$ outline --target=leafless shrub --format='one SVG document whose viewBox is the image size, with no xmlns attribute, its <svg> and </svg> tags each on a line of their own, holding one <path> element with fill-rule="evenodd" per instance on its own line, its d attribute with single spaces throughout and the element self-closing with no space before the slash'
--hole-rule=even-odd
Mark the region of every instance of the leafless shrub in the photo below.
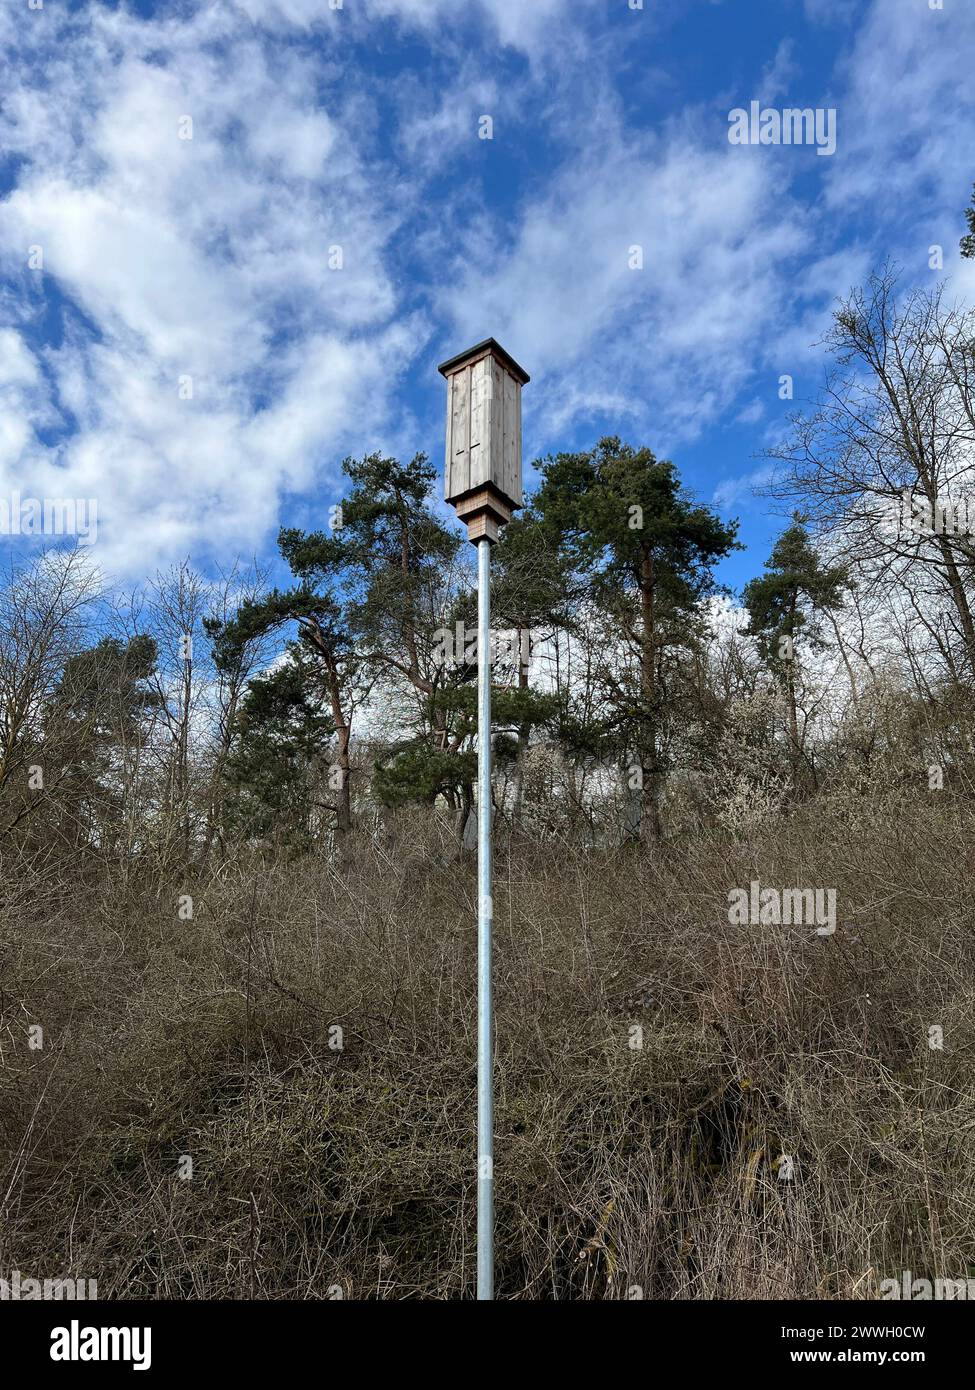
<svg viewBox="0 0 975 1390">
<path fill-rule="evenodd" d="M 860 804 L 855 836 L 829 799 L 742 843 L 719 832 L 649 854 L 521 844 L 499 850 L 496 874 L 498 1292 L 508 1298 L 866 1297 L 903 1268 L 944 1277 L 966 1272 L 975 1228 L 973 1150 L 971 842 L 963 807 L 906 795 L 897 806 Z M 389 820 L 388 839 L 359 838 L 339 862 L 324 854 L 284 865 L 241 850 L 178 891 L 193 895 L 193 919 L 180 920 L 173 884 L 130 881 L 121 898 L 110 876 L 65 894 L 59 909 L 38 920 L 26 900 L 3 924 L 2 1030 L 3 1263 L 94 1275 L 108 1297 L 463 1297 L 473 1286 L 474 868 L 456 857 L 449 826 L 405 812 Z M 756 877 L 767 883 L 836 883 L 839 929 L 826 938 L 805 927 L 730 927 L 727 891 Z M 44 1026 L 44 1048 L 28 1047 L 28 1027 Z"/>
</svg>

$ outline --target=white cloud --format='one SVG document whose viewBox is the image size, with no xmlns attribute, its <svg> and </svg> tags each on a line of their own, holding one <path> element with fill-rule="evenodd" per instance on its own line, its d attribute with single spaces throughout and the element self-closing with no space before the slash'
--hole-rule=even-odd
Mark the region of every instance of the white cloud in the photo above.
<svg viewBox="0 0 975 1390">
<path fill-rule="evenodd" d="M 836 103 L 838 110 L 838 148 L 828 173 L 827 195 L 834 210 L 871 203 L 875 213 L 899 221 L 912 212 L 921 226 L 944 208 L 953 207 L 973 179 L 971 130 L 975 111 L 972 71 L 975 48 L 975 5 L 950 3 L 938 11 L 917 0 L 875 0 L 857 33 L 848 58 L 841 66 Z"/>
<path fill-rule="evenodd" d="M 765 406 L 762 400 L 756 397 L 747 404 L 735 417 L 735 423 L 747 425 L 757 423 L 765 416 Z"/>
<path fill-rule="evenodd" d="M 744 501 L 754 499 L 757 490 L 766 485 L 772 476 L 772 467 L 764 465 L 743 475 L 727 478 L 721 481 L 715 489 L 712 498 L 712 504 L 720 511 L 726 514 L 734 509 Z"/>
<path fill-rule="evenodd" d="M 635 140 L 606 124 L 589 132 L 586 145 L 524 211 L 511 239 L 487 222 L 474 229 L 446 280 L 442 307 L 455 325 L 451 341 L 463 342 L 494 333 L 536 378 L 525 406 L 542 428 L 623 403 L 632 421 L 664 441 L 694 436 L 724 407 L 768 352 L 768 336 L 788 292 L 781 268 L 807 244 L 778 165 L 725 145 L 709 144 L 692 128 L 675 125 L 660 140 Z M 643 269 L 630 269 L 631 247 L 642 247 Z"/>
<path fill-rule="evenodd" d="M 453 152 L 466 151 L 469 155 L 477 149 L 479 120 L 482 115 L 493 115 L 498 111 L 499 93 L 497 81 L 482 72 L 481 66 L 469 59 L 461 68 L 456 79 L 445 92 L 426 93 L 418 83 L 412 82 L 405 86 L 401 98 L 402 119 L 398 131 L 398 138 L 405 154 L 414 166 L 418 163 L 427 171 L 442 166 Z"/>
<path fill-rule="evenodd" d="M 579 18 L 581 11 L 594 8 L 596 0 L 417 0 L 346 0 L 337 8 L 332 8 L 329 0 L 234 0 L 235 7 L 253 23 L 267 29 L 287 25 L 306 32 L 328 27 L 332 33 L 354 32 L 360 35 L 365 27 L 389 20 L 399 21 L 404 27 L 421 31 L 427 39 L 448 46 L 457 44 L 457 34 L 473 20 L 485 26 L 492 40 L 532 58 L 554 56 L 565 35 L 565 26 Z"/>
<path fill-rule="evenodd" d="M 788 95 L 789 85 L 799 74 L 800 68 L 794 57 L 795 47 L 794 39 L 785 39 L 779 43 L 772 61 L 763 70 L 756 89 L 756 96 L 764 105 L 774 105 L 782 95 Z"/>
<path fill-rule="evenodd" d="M 335 9 L 319 0 L 198 0 L 178 15 L 153 19 L 95 4 L 71 14 L 49 7 L 22 20 L 0 19 L 9 56 L 0 141 L 25 162 L 2 208 L 0 267 L 22 292 L 16 322 L 0 342 L 8 351 L 0 448 L 0 479 L 49 495 L 99 498 L 99 551 L 106 568 L 135 572 L 190 550 L 197 556 L 259 546 L 274 532 L 285 491 L 332 487 L 342 453 L 402 434 L 412 417 L 392 403 L 414 355 L 430 334 L 421 313 L 402 309 L 403 288 L 390 270 L 392 240 L 418 198 L 422 175 L 440 167 L 469 120 L 498 100 L 497 84 L 470 55 L 460 63 L 453 89 L 422 96 L 395 136 L 406 161 L 402 172 L 376 153 L 375 109 L 362 83 L 348 83 L 346 42 L 393 18 L 449 52 L 474 20 L 487 42 L 535 58 L 557 48 L 557 30 L 580 10 L 566 0 L 540 0 L 530 8 L 483 0 L 461 11 L 449 0 L 376 0 Z M 63 341 L 32 356 L 23 337 L 45 291 L 63 306 Z M 44 249 L 44 279 L 24 272 L 28 245 Z"/>
<path fill-rule="evenodd" d="M 29 160 L 3 207 L 0 248 L 4 269 L 25 286 L 24 314 L 36 304 L 41 282 L 23 269 L 29 244 L 43 247 L 47 284 L 68 302 L 65 342 L 43 354 L 57 393 L 52 403 L 40 376 L 7 384 L 5 399 L 18 407 L 0 437 L 0 459 L 8 476 L 37 494 L 99 498 L 99 551 L 107 568 L 135 571 L 180 553 L 252 549 L 274 532 L 282 490 L 328 478 L 347 445 L 385 425 L 393 394 L 425 330 L 421 319 L 396 328 L 397 295 L 383 256 L 408 194 L 386 168 L 366 163 L 340 87 L 328 83 L 328 58 L 261 41 L 208 3 L 188 19 L 147 22 L 99 7 L 82 19 L 51 15 L 43 52 L 49 88 L 38 84 L 37 34 L 18 29 L 0 137 Z M 60 422 L 66 435 L 59 447 L 45 446 L 36 430 Z M 343 268 L 328 264 L 331 246 L 342 247 Z M 31 361 L 18 334 L 20 372 Z"/>
<path fill-rule="evenodd" d="M 50 419 L 45 388 L 38 363 L 18 332 L 10 328 L 0 328 L 0 491 L 9 491 L 15 484 L 12 467 L 30 444 L 36 430 Z M 2 486 L 9 475 L 10 488 Z"/>
<path fill-rule="evenodd" d="M 582 11 L 593 8 L 593 0 L 525 0 L 470 0 L 469 4 L 458 7 L 458 0 L 367 0 L 367 13 L 372 18 L 395 17 L 430 31 L 445 31 L 462 13 L 466 19 L 472 14 L 486 22 L 499 43 L 533 57 L 552 56 L 556 54 L 566 23 L 579 18 Z"/>
<path fill-rule="evenodd" d="M 862 0 L 804 0 L 804 10 L 807 17 L 811 22 L 821 24 L 842 24 L 851 23 L 856 19 L 858 8 L 862 8 Z"/>
</svg>

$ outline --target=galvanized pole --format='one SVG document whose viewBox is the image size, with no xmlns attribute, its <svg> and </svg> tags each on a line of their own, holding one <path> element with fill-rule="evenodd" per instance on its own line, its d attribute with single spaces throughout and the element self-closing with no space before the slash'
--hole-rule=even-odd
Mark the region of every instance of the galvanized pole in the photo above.
<svg viewBox="0 0 975 1390">
<path fill-rule="evenodd" d="M 491 660 L 490 637 L 490 540 L 485 536 L 477 542 L 478 562 L 478 1024 L 478 1111 L 477 1134 L 478 1158 L 477 1215 L 477 1300 L 494 1300 L 493 1140 L 493 1039 L 491 966 L 493 909 L 491 847 Z"/>
<path fill-rule="evenodd" d="M 444 498 L 467 525 L 468 539 L 478 551 L 478 959 L 477 1128 L 477 1300 L 490 1301 L 494 1299 L 493 1047 L 492 986 L 491 747 L 490 547 L 523 502 L 521 443 L 521 389 L 531 378 L 494 338 L 490 338 L 440 364 L 438 369 L 448 382 Z"/>
</svg>

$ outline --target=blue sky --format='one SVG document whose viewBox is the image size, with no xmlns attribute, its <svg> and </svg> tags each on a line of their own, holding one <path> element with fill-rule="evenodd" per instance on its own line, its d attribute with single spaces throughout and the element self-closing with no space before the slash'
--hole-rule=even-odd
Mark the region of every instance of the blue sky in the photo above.
<svg viewBox="0 0 975 1390">
<path fill-rule="evenodd" d="M 444 389 L 437 361 L 494 334 L 533 375 L 524 395 L 525 464 L 550 451 L 585 447 L 608 431 L 673 458 L 689 487 L 740 523 L 747 550 L 727 562 L 720 576 L 736 588 L 761 567 L 780 522 L 750 490 L 791 409 L 817 392 L 826 364 L 819 342 L 834 299 L 891 255 L 914 285 L 947 280 L 954 296 L 975 299 L 975 267 L 956 252 L 975 171 L 975 3 L 962 0 L 704 0 L 494 0 L 258 0 L 189 0 L 166 4 L 10 0 L 0 15 L 6 70 L 0 106 L 0 495 L 98 498 L 98 557 L 109 574 L 128 579 L 187 555 L 204 569 L 238 555 L 271 557 L 279 524 L 320 526 L 341 494 L 340 459 L 377 448 L 407 456 L 421 449 L 442 465 Z M 836 108 L 836 154 L 821 157 L 813 146 L 731 145 L 728 113 L 755 100 L 768 107 Z M 779 377 L 794 377 L 796 403 L 779 399 Z M 930 246 L 944 247 L 944 269 L 929 268 Z M 643 269 L 630 269 L 631 247 L 643 247 Z M 43 269 L 29 268 L 30 247 L 41 248 Z M 330 268 L 329 247 L 341 247 L 342 267 Z M 478 138 L 489 115 L 494 138 Z"/>
</svg>

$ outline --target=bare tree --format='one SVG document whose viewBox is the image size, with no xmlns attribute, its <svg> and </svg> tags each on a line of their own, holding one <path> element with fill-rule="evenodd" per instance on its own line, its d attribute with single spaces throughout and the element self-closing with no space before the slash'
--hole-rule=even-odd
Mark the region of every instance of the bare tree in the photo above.
<svg viewBox="0 0 975 1390">
<path fill-rule="evenodd" d="M 970 522 L 975 519 L 975 394 L 975 311 L 946 306 L 941 292 L 914 291 L 898 302 L 895 273 L 889 269 L 852 293 L 838 308 L 827 343 L 837 358 L 820 399 L 810 414 L 794 416 L 792 437 L 769 455 L 778 467 L 768 491 L 801 506 L 837 558 L 855 566 L 865 593 L 901 587 L 911 593 L 919 620 L 951 676 L 971 681 L 975 673 L 975 619 L 974 614 L 975 547 Z"/>
<path fill-rule="evenodd" d="M 25 820 L 49 796 L 64 774 L 64 760 L 56 754 L 57 734 L 47 718 L 50 704 L 67 663 L 84 645 L 88 613 L 99 594 L 99 579 L 79 550 L 52 550 L 21 566 L 9 565 L 0 592 L 0 803 L 8 803 L 0 823 L 0 833 L 6 833 Z"/>
</svg>

